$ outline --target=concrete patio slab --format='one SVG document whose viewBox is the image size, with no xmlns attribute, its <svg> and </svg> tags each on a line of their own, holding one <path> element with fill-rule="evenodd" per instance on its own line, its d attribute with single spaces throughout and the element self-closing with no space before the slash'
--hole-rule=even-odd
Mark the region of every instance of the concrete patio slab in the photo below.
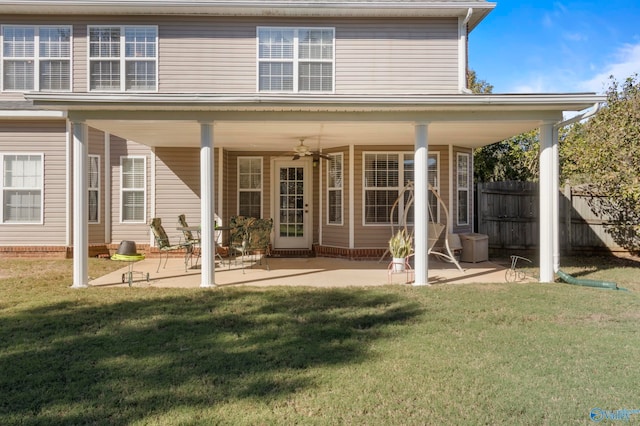
<svg viewBox="0 0 640 426">
<path fill-rule="evenodd" d="M 236 265 L 232 259 L 230 263 L 225 259 L 224 263 L 217 262 L 214 277 L 216 286 L 293 286 L 332 287 L 377 286 L 393 284 L 409 285 L 413 278 L 411 274 L 403 273 L 388 274 L 388 262 L 366 261 L 352 261 L 341 259 L 317 257 L 319 258 L 268 258 L 269 270 L 265 267 L 265 262 L 245 262 L 244 273 L 239 261 Z M 132 264 L 134 272 L 131 286 L 140 287 L 195 288 L 200 286 L 201 274 L 198 266 L 191 267 L 185 272 L 183 259 L 172 258 L 156 272 L 159 262 L 158 258 L 150 258 Z M 464 272 L 458 271 L 454 265 L 429 259 L 429 284 L 438 285 L 445 284 L 505 282 L 505 273 L 506 267 L 493 262 L 461 263 Z M 101 277 L 90 280 L 89 285 L 96 287 L 129 286 L 128 277 L 129 265 L 123 264 L 123 268 Z"/>
</svg>

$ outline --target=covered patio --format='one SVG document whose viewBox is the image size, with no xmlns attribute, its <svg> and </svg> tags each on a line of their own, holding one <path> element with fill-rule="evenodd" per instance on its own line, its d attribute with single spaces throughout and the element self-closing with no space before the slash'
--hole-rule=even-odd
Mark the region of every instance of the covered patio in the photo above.
<svg viewBox="0 0 640 426">
<path fill-rule="evenodd" d="M 250 263 L 245 262 L 244 274 L 239 262 L 235 265 L 234 260 L 224 259 L 223 265 L 216 261 L 216 285 L 223 287 L 248 286 L 262 287 L 279 286 L 293 286 L 326 288 L 347 287 L 366 287 L 388 285 L 411 285 L 411 275 L 403 272 L 388 274 L 388 261 L 354 261 L 345 259 L 325 258 L 276 258 L 268 259 L 270 270 L 255 260 Z M 200 265 L 190 267 L 185 273 L 184 260 L 178 257 L 169 259 L 165 268 L 161 267 L 157 274 L 158 258 L 148 258 L 133 265 L 133 269 L 138 273 L 134 274 L 131 286 L 138 288 L 150 287 L 165 288 L 198 288 L 201 283 L 201 274 Z M 463 272 L 459 271 L 453 264 L 430 259 L 429 266 L 429 282 L 434 285 L 505 282 L 505 272 L 508 268 L 507 264 L 493 262 L 461 263 Z M 89 281 L 89 287 L 129 287 L 128 279 L 122 277 L 128 272 L 128 265 L 120 269 Z M 148 273 L 149 281 L 145 280 Z"/>
<path fill-rule="evenodd" d="M 202 269 L 198 275 L 200 287 L 206 288 L 240 281 L 226 281 L 229 271 L 216 268 L 214 260 L 214 213 L 224 205 L 221 188 L 222 174 L 230 172 L 215 161 L 214 149 L 230 152 L 237 150 L 286 152 L 297 138 L 314 136 L 317 151 L 342 147 L 348 152 L 349 163 L 344 166 L 348 192 L 345 196 L 346 249 L 358 249 L 356 226 L 362 194 L 354 189 L 363 171 L 356 170 L 353 159 L 356 147 L 405 145 L 413 148 L 415 193 L 415 272 L 413 285 L 426 285 L 437 282 L 437 264 L 429 262 L 427 250 L 429 214 L 427 210 L 428 190 L 428 150 L 431 145 L 447 146 L 451 158 L 454 145 L 471 149 L 499 141 L 535 128 L 540 129 L 540 238 L 539 261 L 541 282 L 552 282 L 559 258 L 557 193 L 558 187 L 558 128 L 563 125 L 563 111 L 582 111 L 577 120 L 595 110 L 603 98 L 594 94 L 468 95 L 341 96 L 303 97 L 280 95 L 171 95 L 49 94 L 40 93 L 27 96 L 36 106 L 66 111 L 73 130 L 69 150 L 74 154 L 73 187 L 73 203 L 74 289 L 88 286 L 87 186 L 88 131 L 90 127 L 156 148 L 169 146 L 199 148 L 200 198 L 200 221 L 202 225 Z M 387 283 L 386 265 L 380 265 L 379 278 L 365 281 Z M 454 171 L 449 161 L 446 182 L 454 182 Z M 448 186 L 450 208 L 454 196 L 452 184 Z"/>
</svg>

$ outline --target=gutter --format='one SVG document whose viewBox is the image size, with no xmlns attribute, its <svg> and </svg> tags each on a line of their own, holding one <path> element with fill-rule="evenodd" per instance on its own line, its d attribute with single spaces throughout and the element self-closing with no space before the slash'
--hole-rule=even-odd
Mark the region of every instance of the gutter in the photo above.
<svg viewBox="0 0 640 426">
<path fill-rule="evenodd" d="M 554 125 L 554 128 L 558 129 L 574 123 L 588 118 L 596 114 L 600 110 L 602 106 L 602 102 L 596 102 L 590 109 L 582 113 L 563 121 L 559 122 Z"/>
</svg>

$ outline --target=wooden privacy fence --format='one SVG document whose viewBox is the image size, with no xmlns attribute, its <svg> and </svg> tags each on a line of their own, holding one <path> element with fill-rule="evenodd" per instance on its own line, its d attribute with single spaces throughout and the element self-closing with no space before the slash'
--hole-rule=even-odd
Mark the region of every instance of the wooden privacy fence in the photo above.
<svg viewBox="0 0 640 426">
<path fill-rule="evenodd" d="M 520 182 L 508 181 L 502 182 L 478 183 L 476 189 L 476 214 L 478 232 L 489 236 L 489 248 L 492 253 L 509 254 L 516 251 L 534 251 L 538 248 L 539 238 L 539 199 L 538 184 L 533 182 Z M 560 212 L 559 233 L 561 252 L 566 253 L 610 251 L 624 251 L 605 230 L 606 220 L 595 216 L 588 204 L 592 195 L 578 189 L 566 186 L 560 194 L 559 201 Z"/>
</svg>

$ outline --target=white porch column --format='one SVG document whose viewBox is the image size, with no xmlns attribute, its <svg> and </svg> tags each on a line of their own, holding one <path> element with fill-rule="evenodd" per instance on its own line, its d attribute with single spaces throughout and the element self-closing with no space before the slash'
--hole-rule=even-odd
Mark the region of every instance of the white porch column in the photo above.
<svg viewBox="0 0 640 426">
<path fill-rule="evenodd" d="M 200 287 L 206 288 L 215 286 L 214 276 L 215 262 L 214 223 L 215 202 L 214 199 L 214 155 L 213 123 L 201 123 L 200 175 L 201 209 L 201 283 Z"/>
<path fill-rule="evenodd" d="M 88 186 L 87 180 L 88 160 L 88 128 L 86 124 L 82 122 L 73 122 L 73 226 L 73 281 L 72 288 L 84 288 L 88 286 Z"/>
<path fill-rule="evenodd" d="M 553 169 L 554 165 L 553 156 L 553 125 L 549 123 L 545 123 L 540 128 L 540 180 L 539 184 L 540 208 L 540 218 L 539 222 L 540 230 L 539 254 L 540 270 L 540 282 L 549 283 L 554 281 L 553 261 L 554 245 L 554 216 L 553 197 L 558 195 L 554 193 L 554 187 L 553 183 L 554 175 Z"/>
<path fill-rule="evenodd" d="M 415 251 L 414 255 L 415 265 L 415 278 L 413 286 L 428 285 L 428 220 L 429 222 L 427 203 L 428 205 L 428 181 L 427 177 L 428 167 L 428 124 L 422 123 L 415 125 L 414 180 L 414 239 Z"/>
</svg>

